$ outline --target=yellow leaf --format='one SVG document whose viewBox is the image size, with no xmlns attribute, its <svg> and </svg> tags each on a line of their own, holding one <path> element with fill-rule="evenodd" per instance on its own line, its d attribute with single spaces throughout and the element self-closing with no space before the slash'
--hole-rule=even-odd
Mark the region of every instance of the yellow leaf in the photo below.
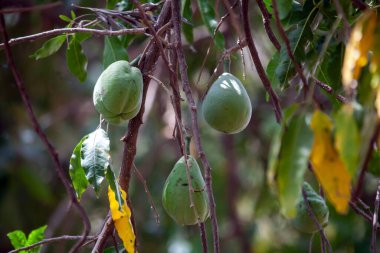
<svg viewBox="0 0 380 253">
<path fill-rule="evenodd" d="M 342 71 L 342 82 L 346 88 L 353 88 L 353 81 L 358 79 L 360 75 L 361 69 L 367 64 L 368 60 L 368 56 L 369 50 L 371 50 L 374 43 L 374 33 L 376 28 L 377 22 L 377 17 L 375 11 L 368 11 L 358 20 L 353 29 L 349 40 L 346 48 Z"/>
<path fill-rule="evenodd" d="M 315 173 L 318 180 L 321 184 L 328 198 L 338 212 L 342 214 L 347 213 L 350 196 L 350 188 L 351 176 L 340 157 L 331 139 L 331 135 L 333 124 L 327 115 L 318 110 L 312 115 L 311 126 L 314 133 L 314 141 L 311 153 L 311 162 Z"/>
<path fill-rule="evenodd" d="M 122 195 L 123 203 L 121 210 L 119 208 L 119 203 L 115 198 L 115 194 L 109 186 L 108 193 L 108 199 L 109 197 L 111 215 L 117 232 L 122 241 L 125 248 L 128 253 L 135 253 L 135 234 L 130 220 L 131 216 L 131 211 L 127 204 L 126 196 L 126 192 L 120 189 Z"/>
</svg>

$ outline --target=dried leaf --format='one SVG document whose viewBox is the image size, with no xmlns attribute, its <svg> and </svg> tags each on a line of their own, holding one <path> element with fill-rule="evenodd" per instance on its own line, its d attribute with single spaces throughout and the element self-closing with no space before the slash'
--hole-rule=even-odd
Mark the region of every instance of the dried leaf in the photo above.
<svg viewBox="0 0 380 253">
<path fill-rule="evenodd" d="M 350 196 L 350 188 L 351 176 L 340 157 L 332 142 L 331 136 L 333 125 L 331 121 L 327 115 L 318 110 L 312 115 L 311 126 L 314 133 L 314 141 L 310 159 L 313 166 L 313 170 L 322 186 L 328 198 L 339 213 L 343 214 L 347 213 Z"/>
<path fill-rule="evenodd" d="M 119 208 L 119 201 L 115 198 L 115 194 L 110 186 L 108 189 L 108 199 L 109 197 L 111 215 L 117 232 L 122 241 L 125 248 L 128 253 L 135 253 L 135 235 L 131 221 L 131 210 L 127 204 L 126 197 L 126 192 L 121 189 L 120 188 L 121 192 L 123 201 L 123 205 L 121 211 Z"/>
</svg>

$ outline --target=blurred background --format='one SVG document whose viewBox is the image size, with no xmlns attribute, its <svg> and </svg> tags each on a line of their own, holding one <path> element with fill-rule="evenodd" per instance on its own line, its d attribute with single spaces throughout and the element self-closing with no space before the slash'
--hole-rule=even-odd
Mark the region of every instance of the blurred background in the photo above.
<svg viewBox="0 0 380 253">
<path fill-rule="evenodd" d="M 268 185 L 266 175 L 269 150 L 273 136 L 279 129 L 270 105 L 247 52 L 243 50 L 244 65 L 239 51 L 231 57 L 231 72 L 242 80 L 251 98 L 253 109 L 251 122 L 243 132 L 235 135 L 223 135 L 207 127 L 200 114 L 200 128 L 205 152 L 212 166 L 213 186 L 216 200 L 222 252 L 258 252 L 308 252 L 311 239 L 313 252 L 320 252 L 320 235 L 311 236 L 297 231 L 280 215 L 278 199 Z M 70 205 L 63 186 L 58 178 L 51 158 L 32 127 L 10 71 L 7 66 L 4 52 L 0 51 L 0 238 L 0 252 L 6 252 L 12 249 L 6 234 L 15 230 L 21 230 L 26 233 L 47 223 L 46 238 L 62 235 L 79 235 L 83 229 L 80 217 Z M 82 45 L 88 60 L 88 75 L 85 83 L 80 83 L 69 71 L 66 65 L 64 46 L 56 55 L 37 61 L 29 57 L 44 43 L 44 39 L 12 46 L 15 59 L 41 126 L 59 153 L 60 160 L 68 172 L 70 156 L 74 147 L 83 136 L 95 130 L 99 123 L 99 116 L 92 103 L 93 86 L 103 69 L 102 62 L 103 38 L 94 36 Z M 163 185 L 173 166 L 180 157 L 180 150 L 172 136 L 175 120 L 168 93 L 153 81 L 148 92 L 144 122 L 139 135 L 135 163 L 145 178 L 160 218 L 157 224 L 142 184 L 134 175 L 130 186 L 130 195 L 135 215 L 139 252 L 196 253 L 202 250 L 197 226 L 185 227 L 177 226 L 162 209 L 161 198 Z M 335 252 L 369 252 L 371 225 L 351 211 L 345 216 L 336 214 L 330 207 L 330 222 L 325 231 Z M 197 100 L 203 95 L 221 53 L 213 45 L 198 85 L 196 85 L 202 62 L 210 43 L 210 38 L 205 26 L 198 26 L 200 15 L 193 2 L 194 44 L 184 44 L 189 74 Z M 72 1 L 64 1 L 61 6 L 48 10 L 6 15 L 6 22 L 10 38 L 18 37 L 65 26 L 64 22 L 57 17 L 61 14 L 69 15 Z M 93 235 L 98 233 L 108 212 L 107 188 L 104 184 L 98 199 L 92 189 L 88 189 L 81 201 L 90 217 Z M 255 5 L 251 4 L 251 24 L 262 62 L 265 67 L 274 51 L 263 29 L 262 19 Z M 127 130 L 127 124 L 109 127 L 113 165 L 116 169 L 120 167 L 123 144 L 120 139 Z M 377 184 L 377 178 L 368 173 L 363 200 L 367 203 L 373 203 Z M 142 52 L 147 42 L 142 36 L 136 38 L 128 49 L 130 60 Z M 0 5 L 22 7 L 48 3 L 42 0 L 1 0 Z M 220 29 L 226 39 L 227 48 L 235 45 L 238 38 L 231 30 L 231 18 Z M 42 252 L 66 252 L 73 242 L 61 242 L 43 246 Z M 159 59 L 154 75 L 165 83 L 169 83 L 169 76 L 164 64 Z M 297 92 L 291 89 L 281 93 L 282 106 L 286 107 L 294 101 Z M 188 106 L 183 101 L 182 108 L 185 125 L 190 126 Z M 318 185 L 311 173 L 307 171 L 306 180 L 317 189 Z M 83 6 L 94 6 L 96 1 L 87 0 L 74 2 Z M 212 239 L 209 219 L 206 224 L 210 247 Z M 96 6 L 103 9 L 106 1 L 97 1 Z M 328 106 L 330 102 L 322 93 L 318 93 Z M 91 244 L 81 252 L 91 252 Z M 218 73 L 222 73 L 224 66 L 219 66 Z"/>
</svg>

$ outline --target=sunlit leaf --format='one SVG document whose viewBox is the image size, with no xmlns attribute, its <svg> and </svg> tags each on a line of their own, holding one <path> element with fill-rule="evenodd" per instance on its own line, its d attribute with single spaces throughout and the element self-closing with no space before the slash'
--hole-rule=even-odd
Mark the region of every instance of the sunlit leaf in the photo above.
<svg viewBox="0 0 380 253">
<path fill-rule="evenodd" d="M 353 81 L 358 79 L 362 68 L 368 63 L 368 55 L 369 51 L 373 45 L 374 41 L 374 32 L 376 27 L 377 21 L 377 15 L 375 11 L 369 11 L 361 16 L 355 25 L 351 33 L 349 41 L 347 45 L 343 63 L 342 74 L 342 81 L 346 88 L 352 88 Z"/>
<path fill-rule="evenodd" d="M 96 193 L 98 193 L 101 184 L 104 179 L 106 172 L 110 162 L 110 141 L 106 132 L 102 129 L 97 129 L 97 130 L 89 134 L 87 139 L 85 139 L 82 145 L 82 159 L 81 164 L 85 172 L 88 181 L 93 187 Z"/>
<path fill-rule="evenodd" d="M 338 212 L 344 215 L 348 210 L 348 205 L 350 198 L 350 186 L 351 178 L 350 174 L 334 146 L 331 138 L 333 125 L 329 117 L 320 111 L 315 111 L 312 118 L 311 127 L 315 136 L 311 155 L 310 159 L 313 166 L 313 171 L 321 184 L 328 198 Z"/>
<path fill-rule="evenodd" d="M 27 240 L 26 236 L 23 231 L 17 230 L 12 232 L 11 232 L 7 234 L 7 236 L 11 242 L 12 246 L 16 249 L 23 247 L 26 245 Z M 25 253 L 25 251 L 22 251 L 20 252 Z"/>
<path fill-rule="evenodd" d="M 347 104 L 342 106 L 338 113 L 334 116 L 335 122 L 335 146 L 340 156 L 346 167 L 353 177 L 356 173 L 357 169 L 359 160 L 360 148 L 360 136 L 359 132 L 354 116 L 354 110 L 351 104 Z"/>
<path fill-rule="evenodd" d="M 88 179 L 87 181 L 86 175 L 81 163 L 82 145 L 84 141 L 88 138 L 88 135 L 85 135 L 76 146 L 73 151 L 70 160 L 69 174 L 78 199 L 80 199 L 83 193 L 87 188 L 88 184 Z"/>
<path fill-rule="evenodd" d="M 67 64 L 71 72 L 82 82 L 86 81 L 87 74 L 86 70 L 87 68 L 87 59 L 84 53 L 80 43 L 74 36 L 71 40 L 67 49 L 66 54 L 66 58 Z"/>
<path fill-rule="evenodd" d="M 119 60 L 128 60 L 128 55 L 126 50 L 123 46 L 121 42 L 118 37 L 114 36 L 106 36 L 104 39 L 103 63 L 103 68 L 105 69 L 111 64 Z"/>
<path fill-rule="evenodd" d="M 311 148 L 313 140 L 313 135 L 306 123 L 305 115 L 300 116 L 298 115 L 292 117 L 287 128 L 282 137 L 281 143 L 281 147 L 278 159 L 277 168 L 277 180 L 278 190 L 282 212 L 288 218 L 294 217 L 296 213 L 296 204 L 301 193 L 301 189 L 304 179 L 304 172 L 306 171 Z"/>
<path fill-rule="evenodd" d="M 66 39 L 66 35 L 60 35 L 58 36 L 53 38 L 45 42 L 41 48 L 39 49 L 32 55 L 29 57 L 35 58 L 35 60 L 38 60 L 49 56 L 57 52 L 61 47 L 65 41 Z"/>
<path fill-rule="evenodd" d="M 47 227 L 47 225 L 45 225 L 32 231 L 30 233 L 28 236 L 28 238 L 25 246 L 28 246 L 41 241 L 45 238 L 44 233 Z M 28 253 L 38 253 L 40 250 L 41 246 L 37 247 L 36 247 L 30 250 L 28 250 Z"/>
<path fill-rule="evenodd" d="M 202 19 L 212 37 L 213 35 L 218 23 L 215 19 L 215 13 L 213 8 L 210 4 L 208 0 L 198 0 L 198 4 Z M 215 45 L 220 49 L 224 49 L 224 39 L 223 35 L 219 32 L 217 32 L 215 38 Z"/>
<path fill-rule="evenodd" d="M 110 204 L 110 210 L 113 221 L 117 232 L 120 238 L 123 242 L 125 248 L 128 253 L 135 253 L 135 235 L 131 221 L 131 211 L 126 201 L 127 197 L 126 192 L 121 189 L 121 193 L 122 197 L 124 203 L 121 210 L 119 208 L 119 203 L 115 198 L 115 194 L 109 186 L 108 191 L 108 196 Z"/>
<path fill-rule="evenodd" d="M 68 17 L 64 15 L 59 15 L 59 18 L 64 21 L 69 22 L 73 21 Z"/>
</svg>

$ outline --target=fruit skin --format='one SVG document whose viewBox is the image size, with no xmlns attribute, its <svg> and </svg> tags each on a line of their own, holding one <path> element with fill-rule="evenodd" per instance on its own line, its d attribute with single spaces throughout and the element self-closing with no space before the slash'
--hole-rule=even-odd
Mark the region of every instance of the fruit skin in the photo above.
<svg viewBox="0 0 380 253">
<path fill-rule="evenodd" d="M 315 216 L 319 224 L 323 227 L 327 226 L 329 217 L 329 210 L 326 204 L 324 199 L 313 190 L 313 189 L 308 183 L 304 182 L 303 188 L 305 189 L 306 195 Z M 318 229 L 315 225 L 312 219 L 309 215 L 307 208 L 307 205 L 302 195 L 297 205 L 297 213 L 295 218 L 291 222 L 294 227 L 298 230 L 305 233 L 314 233 L 318 231 Z"/>
<path fill-rule="evenodd" d="M 99 77 L 95 85 L 93 95 L 93 101 L 96 109 L 110 124 L 119 124 L 136 116 L 140 109 L 142 101 L 143 81 L 141 72 L 138 68 L 130 66 L 129 62 L 122 60 L 121 61 L 117 61 L 108 66 Z"/>
<path fill-rule="evenodd" d="M 229 134 L 237 133 L 245 129 L 250 120 L 252 112 L 252 108 L 250 99 L 244 87 L 238 78 L 229 73 L 226 72 L 221 75 L 218 78 L 212 85 L 205 97 L 202 106 L 202 112 L 206 122 L 212 127 L 217 130 Z"/>
<path fill-rule="evenodd" d="M 163 207 L 172 219 L 173 218 L 179 225 L 193 225 L 198 223 L 194 210 L 195 207 L 199 216 L 200 222 L 204 222 L 209 216 L 209 208 L 207 195 L 205 189 L 205 183 L 196 160 L 191 156 L 187 156 L 187 159 L 189 167 L 189 173 L 193 189 L 192 196 L 194 206 L 190 209 L 190 202 L 189 189 L 186 171 L 186 166 L 184 157 L 182 156 L 174 166 L 165 183 L 162 196 Z"/>
</svg>

